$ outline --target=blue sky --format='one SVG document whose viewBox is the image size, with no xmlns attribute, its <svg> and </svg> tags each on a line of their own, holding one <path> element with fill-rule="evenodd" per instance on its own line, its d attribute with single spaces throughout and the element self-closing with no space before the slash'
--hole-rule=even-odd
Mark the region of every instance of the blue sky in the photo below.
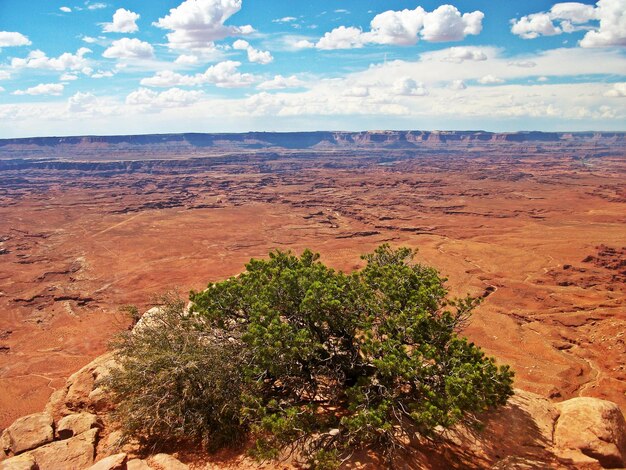
<svg viewBox="0 0 626 470">
<path fill-rule="evenodd" d="M 213 132 L 392 129 L 579 130 L 626 130 L 626 0 L 610 0 L 558 3 L 535 0 L 459 0 L 450 4 L 431 1 L 348 0 L 324 1 L 223 0 L 131 0 L 109 1 L 3 0 L 0 4 L 0 137 L 55 135 L 183 132 Z"/>
</svg>

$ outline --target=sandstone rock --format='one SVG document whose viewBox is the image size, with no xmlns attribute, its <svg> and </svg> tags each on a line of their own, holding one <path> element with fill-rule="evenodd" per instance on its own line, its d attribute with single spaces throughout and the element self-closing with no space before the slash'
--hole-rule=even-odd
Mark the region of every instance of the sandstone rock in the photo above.
<svg viewBox="0 0 626 470">
<path fill-rule="evenodd" d="M 68 439 L 51 443 L 33 450 L 28 453 L 34 457 L 39 470 L 83 470 L 93 465 L 96 439 L 98 433 L 98 429 L 92 429 L 75 437 Z"/>
<path fill-rule="evenodd" d="M 53 440 L 53 423 L 52 416 L 48 413 L 43 412 L 26 416 L 18 419 L 4 431 L 1 440 L 3 449 L 6 455 L 18 454 L 45 444 Z"/>
<path fill-rule="evenodd" d="M 87 470 L 127 470 L 126 460 L 127 461 L 127 453 L 120 453 L 105 458 L 96 463 Z"/>
<path fill-rule="evenodd" d="M 122 443 L 122 432 L 119 430 L 115 430 L 110 432 L 107 436 L 101 439 L 98 444 L 98 455 L 109 455 L 114 453 L 118 453 L 121 451 Z"/>
<path fill-rule="evenodd" d="M 565 450 L 569 449 L 578 450 L 587 456 L 597 460 L 604 468 L 614 468 L 626 466 L 626 422 L 618 406 L 611 402 L 593 398 L 581 397 L 568 400 L 556 405 L 561 414 L 555 426 L 554 439 L 557 447 Z"/>
<path fill-rule="evenodd" d="M 26 454 L 23 454 L 18 456 L 8 459 L 0 463 L 0 470 L 37 470 L 37 466 L 34 458 L 30 455 Z"/>
<path fill-rule="evenodd" d="M 152 470 L 152 469 L 147 463 L 145 460 L 137 459 L 132 459 L 127 462 L 127 470 Z"/>
<path fill-rule="evenodd" d="M 168 454 L 161 453 L 154 456 L 151 459 L 154 464 L 166 470 L 189 470 L 189 467 L 185 464 L 184 464 L 174 457 Z"/>
<path fill-rule="evenodd" d="M 87 431 L 97 426 L 97 416 L 87 412 L 83 412 L 81 413 L 73 414 L 66 416 L 59 421 L 57 427 L 56 432 L 58 439 L 67 439 Z"/>
<path fill-rule="evenodd" d="M 80 409 L 91 405 L 90 395 L 98 386 L 98 382 L 107 376 L 111 368 L 116 364 L 112 354 L 110 353 L 102 356 L 93 361 L 71 376 L 67 382 L 67 393 L 65 397 L 65 403 L 69 409 Z"/>
</svg>

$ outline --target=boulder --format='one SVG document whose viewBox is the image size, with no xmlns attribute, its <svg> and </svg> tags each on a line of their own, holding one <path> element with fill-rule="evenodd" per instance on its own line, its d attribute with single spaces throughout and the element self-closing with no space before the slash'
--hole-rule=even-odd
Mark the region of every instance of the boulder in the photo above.
<svg viewBox="0 0 626 470">
<path fill-rule="evenodd" d="M 65 405 L 70 409 L 80 409 L 89 406 L 91 402 L 90 396 L 94 390 L 98 388 L 98 383 L 108 375 L 111 368 L 116 364 L 113 355 L 110 353 L 101 356 L 84 367 L 70 377 L 67 382 L 67 392 L 65 396 Z"/>
<path fill-rule="evenodd" d="M 37 466 L 35 460 L 31 455 L 27 454 L 21 454 L 21 455 L 8 459 L 0 463 L 0 470 L 37 470 Z"/>
<path fill-rule="evenodd" d="M 53 421 L 52 416 L 48 413 L 44 412 L 29 415 L 18 419 L 4 431 L 0 440 L 5 455 L 16 455 L 28 450 L 36 448 L 53 440 Z"/>
<path fill-rule="evenodd" d="M 557 448 L 565 450 L 579 450 L 583 454 L 598 461 L 604 468 L 617 468 L 626 466 L 626 422 L 619 408 L 615 403 L 594 398 L 580 397 L 565 401 L 556 405 L 560 414 L 554 430 L 554 440 Z"/>
<path fill-rule="evenodd" d="M 161 453 L 156 455 L 151 458 L 152 463 L 166 470 L 189 470 L 189 467 L 185 464 L 184 464 L 174 457 L 168 454 Z"/>
<path fill-rule="evenodd" d="M 126 470 L 127 468 L 126 462 L 127 462 L 127 453 L 119 453 L 105 458 L 99 461 L 89 468 L 88 470 Z"/>
<path fill-rule="evenodd" d="M 137 459 L 132 459 L 127 462 L 127 470 L 152 470 L 152 469 L 147 463 L 145 460 Z"/>
<path fill-rule="evenodd" d="M 87 412 L 83 412 L 66 416 L 59 421 L 56 430 L 57 439 L 67 439 L 87 431 L 90 429 L 97 427 L 97 416 Z"/>
<path fill-rule="evenodd" d="M 51 443 L 28 452 L 35 460 L 39 470 L 83 470 L 90 467 L 93 463 L 95 451 L 95 445 L 98 432 L 98 429 L 92 429 L 75 437 L 68 439 Z"/>
</svg>

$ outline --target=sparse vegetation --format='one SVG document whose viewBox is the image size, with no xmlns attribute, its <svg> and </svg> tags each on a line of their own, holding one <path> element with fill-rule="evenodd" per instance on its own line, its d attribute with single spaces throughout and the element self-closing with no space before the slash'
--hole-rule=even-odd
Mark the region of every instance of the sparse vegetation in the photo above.
<svg viewBox="0 0 626 470">
<path fill-rule="evenodd" d="M 129 434 L 147 440 L 193 439 L 217 446 L 232 442 L 235 435 L 254 439 L 253 453 L 260 458 L 274 458 L 285 448 L 297 449 L 316 468 L 335 468 L 353 449 L 374 447 L 391 459 L 417 434 L 430 437 L 438 427 L 448 427 L 490 408 L 504 404 L 512 392 L 512 373 L 507 366 L 498 366 L 476 346 L 457 334 L 479 301 L 471 297 L 449 300 L 444 282 L 435 269 L 412 262 L 414 251 L 383 245 L 365 257 L 366 267 L 349 275 L 329 268 L 319 261 L 319 256 L 307 250 L 299 257 L 276 250 L 265 260 L 251 260 L 242 275 L 209 285 L 205 291 L 191 293 L 192 307 L 187 314 L 182 300 L 169 297 L 160 310 L 119 341 L 119 356 L 122 367 L 111 376 L 108 384 L 118 405 L 118 416 Z"/>
</svg>

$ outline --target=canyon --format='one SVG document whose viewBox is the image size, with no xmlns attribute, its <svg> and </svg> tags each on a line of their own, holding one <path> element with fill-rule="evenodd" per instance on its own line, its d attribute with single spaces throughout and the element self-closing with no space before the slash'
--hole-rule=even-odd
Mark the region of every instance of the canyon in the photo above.
<svg viewBox="0 0 626 470">
<path fill-rule="evenodd" d="M 118 309 L 130 303 L 145 311 L 155 295 L 168 289 L 202 289 L 207 283 L 237 274 L 251 257 L 262 257 L 275 248 L 299 252 L 307 247 L 321 254 L 325 263 L 347 272 L 362 265 L 359 255 L 385 242 L 419 249 L 416 261 L 436 267 L 447 279 L 451 294 L 484 297 L 464 333 L 500 362 L 510 364 L 516 373 L 516 387 L 559 402 L 583 395 L 611 400 L 626 410 L 626 133 L 520 133 L 393 131 L 352 132 L 338 132 L 56 137 L 0 140 L 0 388 L 0 430 L 20 416 L 41 410 L 54 390 L 63 386 L 68 376 L 104 352 L 113 334 L 128 327 L 128 320 Z"/>
</svg>

